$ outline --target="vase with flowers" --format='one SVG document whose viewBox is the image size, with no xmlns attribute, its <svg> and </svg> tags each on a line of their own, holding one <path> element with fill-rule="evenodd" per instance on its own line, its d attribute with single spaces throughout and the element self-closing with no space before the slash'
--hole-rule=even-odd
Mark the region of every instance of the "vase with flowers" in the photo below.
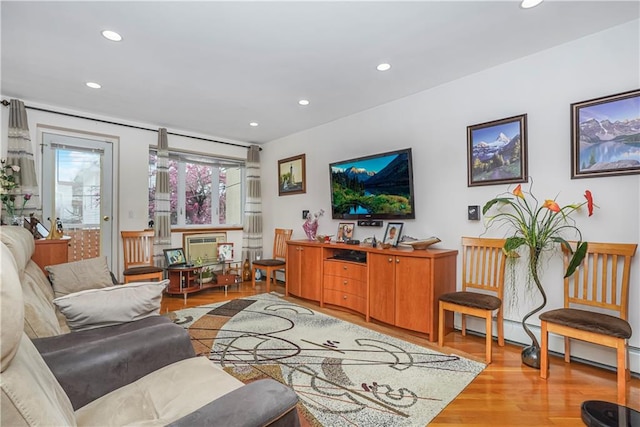
<svg viewBox="0 0 640 427">
<path fill-rule="evenodd" d="M 16 165 L 7 165 L 5 159 L 0 160 L 1 165 L 0 174 L 0 198 L 3 208 L 6 212 L 11 225 L 21 225 L 24 210 L 27 203 L 31 198 L 31 194 L 26 194 L 22 195 L 22 204 L 18 200 L 19 194 L 16 193 L 19 191 L 19 185 L 16 179 L 17 174 L 20 170 L 20 166 Z"/>
<path fill-rule="evenodd" d="M 506 193 L 488 201 L 482 209 L 486 219 L 487 227 L 496 224 L 509 225 L 513 230 L 513 235 L 507 238 L 503 249 L 508 258 L 519 258 L 517 249 L 524 246 L 528 248 L 528 260 L 527 271 L 531 279 L 542 296 L 542 303 L 524 316 L 522 320 L 523 328 L 533 343 L 522 351 L 522 360 L 525 365 L 540 369 L 540 346 L 535 336 L 527 326 L 526 322 L 531 316 L 541 310 L 547 304 L 547 298 L 539 277 L 539 271 L 541 256 L 544 251 L 553 249 L 558 243 L 571 251 L 571 247 L 564 237 L 568 232 L 578 236 L 578 244 L 565 273 L 565 277 L 570 277 L 585 257 L 588 244 L 582 241 L 582 235 L 571 215 L 578 211 L 586 204 L 588 216 L 592 215 L 594 206 L 592 194 L 588 189 L 584 192 L 585 202 L 570 204 L 561 207 L 554 199 L 547 199 L 541 203 L 531 192 L 531 185 L 528 191 L 523 191 L 520 184 L 510 193 Z"/>
<path fill-rule="evenodd" d="M 323 216 L 325 210 L 322 209 L 314 214 L 308 213 L 305 221 L 303 225 L 303 229 L 309 240 L 315 240 L 316 238 L 319 217 Z"/>
</svg>

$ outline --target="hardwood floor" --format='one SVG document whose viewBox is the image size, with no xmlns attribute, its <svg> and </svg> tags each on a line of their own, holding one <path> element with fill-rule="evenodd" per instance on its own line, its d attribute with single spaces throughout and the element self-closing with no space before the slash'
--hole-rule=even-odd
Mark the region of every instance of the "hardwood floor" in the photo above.
<svg viewBox="0 0 640 427">
<path fill-rule="evenodd" d="M 493 362 L 451 403 L 432 421 L 431 426 L 581 426 L 580 405 L 585 400 L 616 401 L 616 372 L 576 362 L 566 365 L 561 357 L 551 357 L 549 379 L 540 379 L 539 371 L 522 365 L 520 359 L 521 347 L 509 344 L 499 348 L 496 343 L 493 347 Z M 441 348 L 425 339 L 396 328 L 365 322 L 362 316 L 325 308 L 321 309 L 318 304 L 294 298 L 288 300 L 389 335 L 445 353 L 453 353 L 480 361 L 484 360 L 484 337 L 468 336 L 462 337 L 459 332 L 453 332 L 445 338 L 447 347 Z M 249 281 L 238 286 L 230 286 L 227 296 L 222 289 L 213 289 L 189 295 L 186 304 L 181 296 L 164 296 L 161 308 L 162 313 L 205 304 L 245 297 L 266 292 L 266 283 L 259 283 L 254 290 Z M 627 388 L 627 406 L 640 411 L 640 379 L 633 377 Z M 285 294 L 284 286 L 278 284 L 273 290 Z"/>
</svg>

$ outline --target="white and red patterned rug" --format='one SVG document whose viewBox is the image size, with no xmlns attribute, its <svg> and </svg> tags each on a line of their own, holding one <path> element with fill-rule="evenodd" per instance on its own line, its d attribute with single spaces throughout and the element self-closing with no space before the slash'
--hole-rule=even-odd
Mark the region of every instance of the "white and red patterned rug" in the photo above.
<svg viewBox="0 0 640 427">
<path fill-rule="evenodd" d="M 255 296 L 181 310 L 166 314 L 176 322 L 189 330 L 196 353 L 204 354 L 235 377 L 246 383 L 265 377 L 271 377 L 293 388 L 300 398 L 299 411 L 303 426 L 425 426 L 485 368 L 484 364 L 454 355 L 447 355 L 370 330 L 286 301 L 273 294 L 261 294 Z"/>
</svg>

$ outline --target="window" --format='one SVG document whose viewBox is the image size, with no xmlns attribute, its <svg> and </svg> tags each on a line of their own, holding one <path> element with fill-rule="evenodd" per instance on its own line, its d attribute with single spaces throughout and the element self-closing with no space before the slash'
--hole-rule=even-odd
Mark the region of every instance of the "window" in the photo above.
<svg viewBox="0 0 640 427">
<path fill-rule="evenodd" d="M 169 152 L 169 177 L 171 220 L 172 226 L 193 226 L 242 225 L 243 200 L 244 200 L 243 181 L 244 161 L 234 160 L 177 152 Z M 155 212 L 156 169 L 157 159 L 156 150 L 151 150 L 149 157 L 149 218 L 153 220 Z"/>
</svg>

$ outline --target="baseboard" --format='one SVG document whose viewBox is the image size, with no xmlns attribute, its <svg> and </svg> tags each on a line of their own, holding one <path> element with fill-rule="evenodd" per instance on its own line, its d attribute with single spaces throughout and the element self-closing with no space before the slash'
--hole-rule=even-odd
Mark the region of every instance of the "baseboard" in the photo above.
<svg viewBox="0 0 640 427">
<path fill-rule="evenodd" d="M 616 351 L 610 348 L 576 340 L 572 340 L 571 347 L 571 351 L 572 359 L 614 371 L 616 370 Z M 526 346 L 530 344 L 531 340 L 522 327 L 521 322 L 504 319 L 504 326 L 505 340 L 516 345 Z M 634 377 L 640 377 L 640 348 L 633 346 L 629 346 L 629 363 L 631 372 Z M 564 356 L 564 342 L 563 337 L 551 334 L 549 336 L 549 349 L 552 354 Z M 467 316 L 467 330 L 476 335 L 485 336 L 484 320 Z M 539 325 L 529 325 L 529 327 L 539 341 L 541 334 Z M 456 315 L 454 324 L 457 329 L 461 328 L 460 316 Z M 493 329 L 495 335 L 496 326 L 494 321 Z"/>
</svg>

